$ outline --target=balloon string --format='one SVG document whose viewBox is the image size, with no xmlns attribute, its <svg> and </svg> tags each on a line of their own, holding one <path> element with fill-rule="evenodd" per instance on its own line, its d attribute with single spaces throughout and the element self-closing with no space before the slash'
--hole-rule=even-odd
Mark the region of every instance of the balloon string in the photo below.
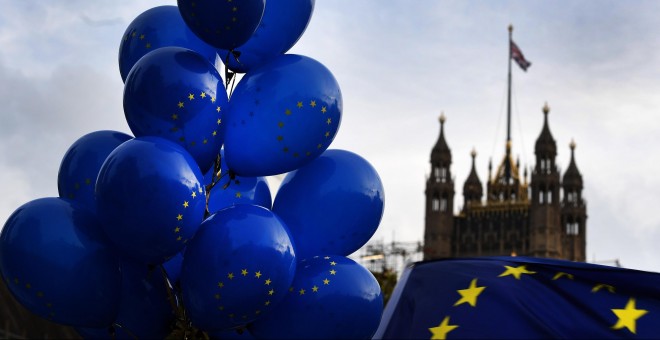
<svg viewBox="0 0 660 340">
<path fill-rule="evenodd" d="M 118 327 L 128 334 L 131 338 L 135 339 L 139 339 L 138 337 L 127 328 L 123 327 L 121 324 L 115 323 L 112 325 Z M 113 340 L 115 334 L 113 332 Z"/>
<path fill-rule="evenodd" d="M 167 273 L 163 265 L 161 264 L 160 266 L 161 272 L 166 289 L 168 297 L 168 300 L 173 311 L 177 317 L 180 317 L 179 312 L 176 301 L 175 294 L 172 287 L 171 283 L 168 278 Z"/>
<path fill-rule="evenodd" d="M 230 56 L 232 56 L 236 62 L 240 65 L 242 65 L 239 59 L 241 53 L 240 51 L 236 51 L 232 49 L 228 51 L 226 55 L 224 61 L 225 65 L 225 87 L 229 87 L 228 99 L 232 97 L 233 91 L 235 87 L 236 76 L 236 72 L 231 72 L 228 66 Z M 231 82 L 231 87 L 228 86 Z"/>
</svg>

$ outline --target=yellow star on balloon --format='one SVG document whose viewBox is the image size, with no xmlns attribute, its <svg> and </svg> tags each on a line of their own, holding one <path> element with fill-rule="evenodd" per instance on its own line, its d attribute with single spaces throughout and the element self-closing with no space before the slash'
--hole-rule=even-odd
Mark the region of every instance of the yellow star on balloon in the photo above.
<svg viewBox="0 0 660 340">
<path fill-rule="evenodd" d="M 611 328 L 616 330 L 626 328 L 635 335 L 636 333 L 636 321 L 643 316 L 649 312 L 646 310 L 640 309 L 636 309 L 636 304 L 634 298 L 630 298 L 627 303 L 624 309 L 612 309 L 612 311 L 618 318 L 617 323 Z"/>
<path fill-rule="evenodd" d="M 517 267 L 507 266 L 503 266 L 507 269 L 497 277 L 509 276 L 507 275 L 513 275 L 516 279 L 520 280 L 522 274 L 535 274 L 536 272 L 531 271 L 527 270 L 525 265 L 522 265 Z"/>
<path fill-rule="evenodd" d="M 431 339 L 446 339 L 448 333 L 453 330 L 459 327 L 458 325 L 450 325 L 449 322 L 450 317 L 446 316 L 441 323 L 441 324 L 436 327 L 428 328 L 430 329 L 428 330 L 432 332 L 432 336 Z"/>
<path fill-rule="evenodd" d="M 487 287 L 477 287 L 477 280 L 475 277 L 471 282 L 468 288 L 459 290 L 456 291 L 462 296 L 454 305 L 455 306 L 465 303 L 469 303 L 472 307 L 476 307 L 477 298 L 483 291 Z"/>
</svg>

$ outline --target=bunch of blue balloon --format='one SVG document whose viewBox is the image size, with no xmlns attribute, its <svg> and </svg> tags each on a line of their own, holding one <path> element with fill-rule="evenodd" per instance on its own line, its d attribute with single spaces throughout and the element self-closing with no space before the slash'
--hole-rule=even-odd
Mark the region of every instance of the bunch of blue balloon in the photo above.
<svg viewBox="0 0 660 340">
<path fill-rule="evenodd" d="M 76 327 L 82 336 L 97 338 L 162 338 L 170 334 L 194 338 L 201 330 L 212 337 L 317 338 L 370 338 L 379 323 L 383 305 L 379 284 L 368 270 L 347 257 L 365 244 L 378 228 L 384 209 L 383 187 L 377 172 L 363 157 L 345 150 L 327 150 L 339 129 L 342 113 L 342 95 L 336 79 L 324 65 L 308 56 L 285 54 L 299 39 L 310 21 L 315 0 L 254 0 L 206 2 L 179 0 L 177 6 L 160 6 L 142 13 L 127 27 L 119 49 L 120 74 L 124 82 L 124 113 L 133 137 L 116 131 L 96 131 L 76 140 L 62 159 L 58 179 L 59 197 L 37 199 L 18 208 L 7 221 L 0 236 L 0 273 L 17 300 L 36 314 L 56 322 Z M 266 176 L 288 173 L 272 203 Z M 227 90 L 229 74 L 245 73 L 235 88 Z M 224 82 L 218 70 L 223 60 L 227 69 Z"/>
</svg>

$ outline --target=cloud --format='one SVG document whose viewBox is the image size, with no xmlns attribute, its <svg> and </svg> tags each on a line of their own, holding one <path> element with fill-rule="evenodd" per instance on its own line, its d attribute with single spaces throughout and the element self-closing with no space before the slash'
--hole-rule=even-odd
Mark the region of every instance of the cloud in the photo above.
<svg viewBox="0 0 660 340">
<path fill-rule="evenodd" d="M 121 24 L 125 23 L 124 22 L 121 18 L 101 19 L 102 20 L 92 19 L 88 16 L 84 14 L 81 14 L 80 17 L 84 23 L 88 25 L 93 27 L 110 26 Z"/>
</svg>

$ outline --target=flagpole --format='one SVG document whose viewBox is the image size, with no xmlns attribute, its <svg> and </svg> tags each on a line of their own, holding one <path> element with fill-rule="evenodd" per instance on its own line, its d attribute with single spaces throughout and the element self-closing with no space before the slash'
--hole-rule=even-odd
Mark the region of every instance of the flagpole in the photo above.
<svg viewBox="0 0 660 340">
<path fill-rule="evenodd" d="M 505 178 L 507 183 L 509 183 L 511 176 L 511 171 L 509 161 L 511 153 L 511 95 L 512 73 L 512 50 L 511 46 L 512 42 L 512 33 L 513 27 L 511 24 L 508 26 L 509 38 L 509 47 L 508 70 L 508 85 L 507 108 L 507 134 L 506 147 Z"/>
<path fill-rule="evenodd" d="M 508 87 L 507 110 L 507 146 L 511 140 L 511 98 L 512 70 L 512 51 L 511 47 L 513 26 L 509 24 L 508 28 L 509 36 L 509 47 L 508 70 Z"/>
</svg>

